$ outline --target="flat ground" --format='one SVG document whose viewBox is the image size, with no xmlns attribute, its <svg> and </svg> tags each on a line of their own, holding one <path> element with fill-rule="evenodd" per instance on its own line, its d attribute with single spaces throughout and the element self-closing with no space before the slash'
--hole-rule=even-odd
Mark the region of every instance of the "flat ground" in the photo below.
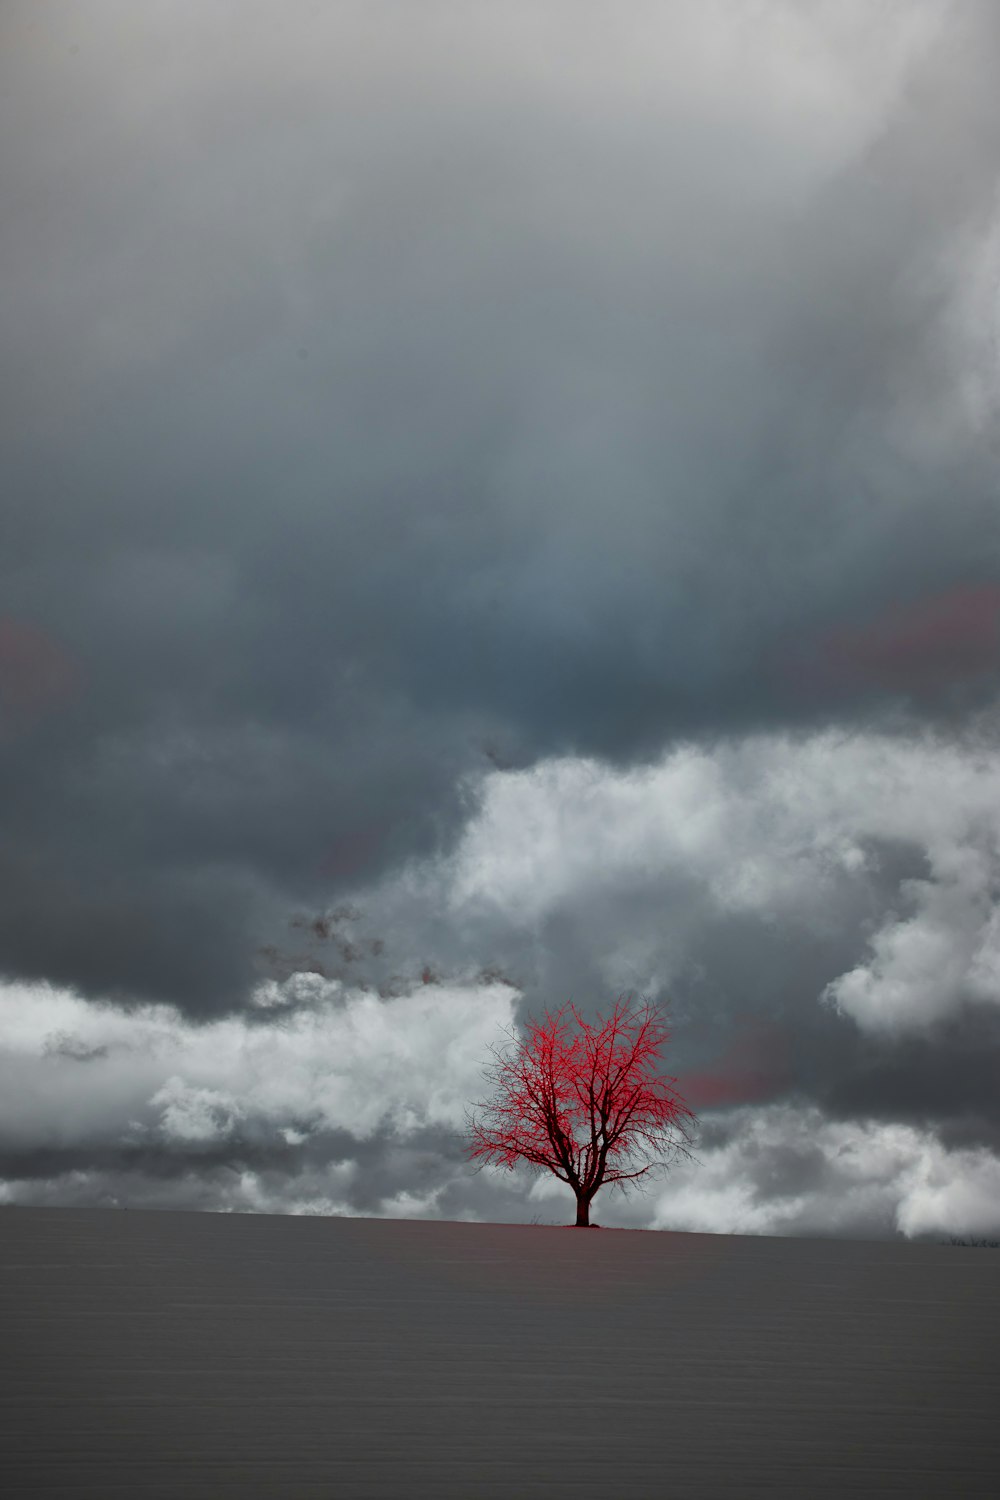
<svg viewBox="0 0 1000 1500">
<path fill-rule="evenodd" d="M 1000 1494 L 1000 1251 L 935 1245 L 400 1221 L 5 1207 L 0 1214 L 0 1492 L 10 1497 L 248 1500 L 535 1500 L 699 1500 L 717 1497 L 907 1496 L 909 1500 L 967 1500 Z"/>
</svg>

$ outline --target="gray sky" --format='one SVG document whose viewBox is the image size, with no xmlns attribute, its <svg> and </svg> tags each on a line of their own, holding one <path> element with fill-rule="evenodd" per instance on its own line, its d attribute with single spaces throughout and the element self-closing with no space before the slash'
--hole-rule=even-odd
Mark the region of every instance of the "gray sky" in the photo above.
<svg viewBox="0 0 1000 1500">
<path fill-rule="evenodd" d="M 667 1006 L 673 1033 L 667 1068 L 701 1119 L 696 1157 L 644 1195 L 601 1195 L 599 1222 L 726 1232 L 938 1237 L 1000 1230 L 1000 709 L 1000 523 L 996 487 L 1000 401 L 1000 18 L 991 3 L 661 3 L 234 0 L 9 0 L 0 19 L 3 545 L 0 555 L 0 1200 L 512 1220 L 569 1216 L 561 1183 L 468 1169 L 460 1128 L 500 1029 L 569 999 L 593 1016 L 628 989 Z"/>
</svg>

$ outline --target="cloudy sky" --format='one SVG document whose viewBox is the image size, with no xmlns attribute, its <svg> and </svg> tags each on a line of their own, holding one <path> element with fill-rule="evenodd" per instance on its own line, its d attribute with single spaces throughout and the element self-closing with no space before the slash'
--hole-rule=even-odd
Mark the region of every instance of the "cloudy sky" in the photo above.
<svg viewBox="0 0 1000 1500">
<path fill-rule="evenodd" d="M 1000 15 L 991 1 L 585 0 L 7 0 L 0 21 L 2 534 L 0 592 L 0 1201 L 541 1222 L 572 1218 L 571 1194 L 553 1178 L 470 1170 L 461 1127 L 502 1031 L 569 1000 L 594 1017 L 626 990 L 664 1005 L 673 1035 L 664 1065 L 699 1118 L 694 1156 L 644 1193 L 600 1195 L 599 1223 L 728 1233 L 936 1238 L 1000 1231 L 1000 109 Z"/>
</svg>

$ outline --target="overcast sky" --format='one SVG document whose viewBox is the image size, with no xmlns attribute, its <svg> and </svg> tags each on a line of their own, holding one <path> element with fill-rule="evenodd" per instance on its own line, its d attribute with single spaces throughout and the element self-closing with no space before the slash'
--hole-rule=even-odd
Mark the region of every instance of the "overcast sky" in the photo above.
<svg viewBox="0 0 1000 1500">
<path fill-rule="evenodd" d="M 1000 1231 L 1000 108 L 1000 12 L 990 0 L 726 0 L 281 0 L 6 0 L 0 19 L 0 425 L 0 1202 L 568 1222 L 572 1195 L 555 1178 L 470 1170 L 461 1128 L 502 1030 L 569 1000 L 594 1017 L 626 990 L 663 1005 L 673 1033 L 664 1065 L 699 1118 L 694 1155 L 645 1192 L 599 1196 L 598 1223 L 730 1233 L 938 1238 Z"/>
</svg>

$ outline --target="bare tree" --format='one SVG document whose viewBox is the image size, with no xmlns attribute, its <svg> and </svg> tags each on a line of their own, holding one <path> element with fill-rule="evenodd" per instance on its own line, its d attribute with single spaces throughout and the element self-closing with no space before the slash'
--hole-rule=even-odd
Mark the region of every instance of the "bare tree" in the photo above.
<svg viewBox="0 0 1000 1500">
<path fill-rule="evenodd" d="M 473 1107 L 485 1111 L 483 1118 L 467 1117 L 470 1159 L 513 1169 L 519 1161 L 548 1171 L 572 1188 L 576 1198 L 576 1227 L 589 1227 L 590 1205 L 601 1186 L 640 1180 L 678 1156 L 690 1157 L 688 1129 L 696 1119 L 671 1086 L 677 1081 L 658 1076 L 656 1060 L 670 1035 L 653 1005 L 634 1006 L 628 997 L 619 997 L 610 1018 L 592 1027 L 571 1004 L 529 1026 L 526 1039 L 512 1037 L 513 1049 L 492 1048 L 495 1062 L 486 1075 L 497 1089 L 492 1099 Z"/>
</svg>

